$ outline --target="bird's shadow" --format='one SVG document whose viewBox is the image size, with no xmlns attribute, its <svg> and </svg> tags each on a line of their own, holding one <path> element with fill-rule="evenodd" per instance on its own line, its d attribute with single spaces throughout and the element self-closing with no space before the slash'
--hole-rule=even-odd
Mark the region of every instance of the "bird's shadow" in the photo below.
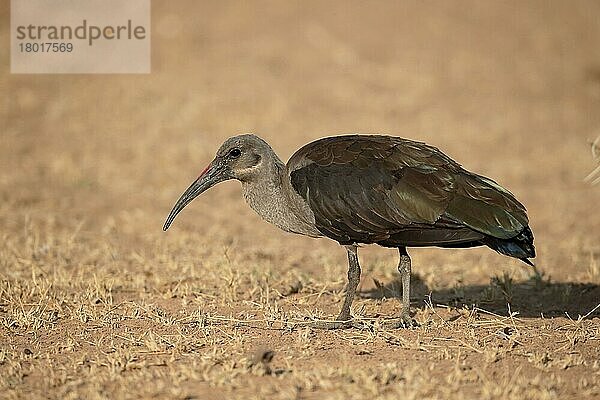
<svg viewBox="0 0 600 400">
<path fill-rule="evenodd" d="M 525 281 L 515 281 L 508 275 L 493 277 L 488 285 L 458 285 L 452 288 L 436 290 L 431 290 L 423 280 L 417 275 L 411 276 L 411 303 L 413 307 L 424 307 L 425 302 L 430 302 L 434 305 L 440 304 L 456 308 L 471 308 L 475 306 L 500 315 L 509 315 L 508 303 L 512 312 L 518 312 L 518 316 L 528 318 L 534 318 L 542 316 L 551 318 L 568 316 L 574 319 L 585 315 L 589 318 L 600 317 L 600 285 L 589 283 L 561 282 L 552 282 L 537 273 Z M 375 280 L 375 288 L 360 292 L 359 296 L 366 298 L 400 298 L 402 292 L 400 278 L 384 285 Z"/>
</svg>

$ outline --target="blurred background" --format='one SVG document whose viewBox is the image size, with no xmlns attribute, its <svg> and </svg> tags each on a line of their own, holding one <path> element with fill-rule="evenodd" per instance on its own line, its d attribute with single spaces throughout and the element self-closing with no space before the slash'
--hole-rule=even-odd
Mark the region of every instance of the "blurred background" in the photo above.
<svg viewBox="0 0 600 400">
<path fill-rule="evenodd" d="M 116 275 L 142 267 L 157 275 L 161 269 L 161 258 L 151 259 L 157 246 L 170 246 L 174 259 L 195 248 L 220 257 L 222 246 L 232 246 L 244 254 L 263 251 L 286 265 L 294 248 L 311 262 L 291 264 L 309 273 L 336 246 L 333 242 L 293 237 L 262 223 L 242 201 L 238 183 L 230 182 L 213 189 L 183 212 L 167 235 L 160 228 L 174 201 L 210 160 L 223 139 L 242 132 L 254 132 L 268 141 L 284 161 L 301 145 L 324 136 L 352 132 L 392 134 L 426 142 L 437 146 L 471 170 L 491 177 L 510 189 L 528 208 L 539 252 L 538 265 L 557 279 L 584 281 L 598 280 L 600 190 L 582 182 L 594 166 L 588 143 L 600 134 L 600 5 L 599 1 L 395 1 L 379 2 L 265 1 L 154 1 L 152 5 L 152 73 L 147 75 L 10 75 L 8 45 L 0 49 L 1 70 L 0 227 L 5 244 L 3 275 L 21 275 L 9 256 L 29 242 L 51 253 L 62 246 L 70 249 L 63 258 L 71 260 L 76 270 Z M 423 249 L 414 251 L 422 273 L 432 272 L 443 262 L 470 281 L 488 281 L 489 269 L 517 265 L 486 250 L 444 251 Z M 470 275 L 464 265 L 482 265 L 482 275 Z M 0 27 L 0 40 L 9 43 L 9 25 Z M 343 277 L 344 254 L 333 256 Z M 3 21 L 9 21 L 8 1 L 0 7 Z M 98 256 L 110 247 L 112 256 Z"/>
</svg>

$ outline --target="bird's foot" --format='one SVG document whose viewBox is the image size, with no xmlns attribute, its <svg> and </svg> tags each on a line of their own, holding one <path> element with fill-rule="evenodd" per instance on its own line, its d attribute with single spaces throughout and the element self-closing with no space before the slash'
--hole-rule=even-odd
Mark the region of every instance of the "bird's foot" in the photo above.
<svg viewBox="0 0 600 400">
<path fill-rule="evenodd" d="M 411 314 L 406 313 L 401 316 L 401 320 L 405 328 L 415 328 L 419 327 L 419 324 L 409 315 Z"/>
<path fill-rule="evenodd" d="M 346 313 L 342 311 L 335 321 L 319 320 L 321 321 L 314 321 L 310 326 L 316 329 L 332 330 L 339 329 L 347 329 L 353 327 L 353 320 L 349 312 Z"/>
<path fill-rule="evenodd" d="M 313 321 L 309 326 L 315 329 L 328 330 L 346 329 L 351 328 L 353 324 L 352 320 L 340 321 L 341 320 L 329 321 L 319 320 L 321 321 Z"/>
<path fill-rule="evenodd" d="M 352 319 L 331 321 L 323 320 L 312 321 L 309 326 L 315 329 L 326 330 L 348 329 L 352 328 L 364 330 L 366 329 L 370 330 L 385 329 L 405 329 L 416 328 L 420 326 L 416 321 L 409 316 L 403 316 L 399 319 L 381 320 L 377 322 L 371 321 L 364 321 Z"/>
<path fill-rule="evenodd" d="M 330 330 L 355 328 L 358 329 L 367 329 L 371 330 L 379 328 L 388 329 L 398 329 L 402 328 L 406 329 L 419 327 L 419 324 L 413 319 L 411 317 L 409 313 L 402 313 L 399 319 L 381 320 L 377 322 L 367 320 L 353 319 L 350 315 L 340 314 L 335 321 L 321 320 L 313 321 L 309 326 L 315 329 Z"/>
<path fill-rule="evenodd" d="M 385 329 L 405 329 L 416 328 L 420 326 L 418 323 L 407 314 L 404 314 L 398 319 L 383 321 L 380 324 L 381 327 Z"/>
</svg>

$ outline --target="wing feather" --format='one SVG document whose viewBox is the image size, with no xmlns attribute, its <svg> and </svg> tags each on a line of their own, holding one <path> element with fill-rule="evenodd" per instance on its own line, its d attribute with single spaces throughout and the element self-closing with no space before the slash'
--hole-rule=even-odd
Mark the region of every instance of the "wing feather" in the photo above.
<svg viewBox="0 0 600 400">
<path fill-rule="evenodd" d="M 514 237 L 528 225 L 526 210 L 511 193 L 490 179 L 469 172 L 436 148 L 422 143 L 399 138 L 383 136 L 350 135 L 322 139 L 304 146 L 293 155 L 287 166 L 293 187 L 308 204 L 314 214 L 317 227 L 323 234 L 343 243 L 350 242 L 416 245 L 449 245 L 477 241 L 488 235 L 502 239 Z"/>
</svg>

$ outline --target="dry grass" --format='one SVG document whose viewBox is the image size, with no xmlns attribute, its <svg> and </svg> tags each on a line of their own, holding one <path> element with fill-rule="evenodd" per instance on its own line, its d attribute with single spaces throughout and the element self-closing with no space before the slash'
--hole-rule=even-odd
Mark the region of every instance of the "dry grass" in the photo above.
<svg viewBox="0 0 600 400">
<path fill-rule="evenodd" d="M 586 176 L 585 181 L 590 183 L 594 185 L 600 183 L 600 135 L 591 144 L 591 148 L 592 156 L 594 160 L 598 165 L 593 171 Z"/>
<path fill-rule="evenodd" d="M 600 9 L 596 2 L 398 2 L 366 7 L 361 3 L 186 3 L 153 4 L 153 74 L 146 76 L 10 76 L 7 49 L 2 47 L 2 142 L 0 160 L 0 398 L 303 398 L 434 398 L 523 399 L 590 398 L 600 397 L 600 221 L 598 188 L 580 181 L 594 167 L 584 140 L 600 127 L 600 59 L 597 51 Z M 337 331 L 313 330 L 311 321 L 329 319 L 339 310 L 346 269 L 345 252 L 332 242 L 286 235 L 260 221 L 242 202 L 237 183 L 220 184 L 184 211 L 167 234 L 160 227 L 172 204 L 226 136 L 243 131 L 257 131 L 286 159 L 299 145 L 325 135 L 351 131 L 386 132 L 434 143 L 473 170 L 493 177 L 513 191 L 528 207 L 539 253 L 536 270 L 487 250 L 412 250 L 415 318 L 421 327 L 409 330 L 390 329 L 385 320 L 398 314 L 400 304 L 396 252 L 371 246 L 360 250 L 364 276 L 352 311 L 363 327 Z M 2 25 L 0 37 L 8 42 L 8 26 Z M 7 4 L 0 13 L 8 20 Z"/>
</svg>

